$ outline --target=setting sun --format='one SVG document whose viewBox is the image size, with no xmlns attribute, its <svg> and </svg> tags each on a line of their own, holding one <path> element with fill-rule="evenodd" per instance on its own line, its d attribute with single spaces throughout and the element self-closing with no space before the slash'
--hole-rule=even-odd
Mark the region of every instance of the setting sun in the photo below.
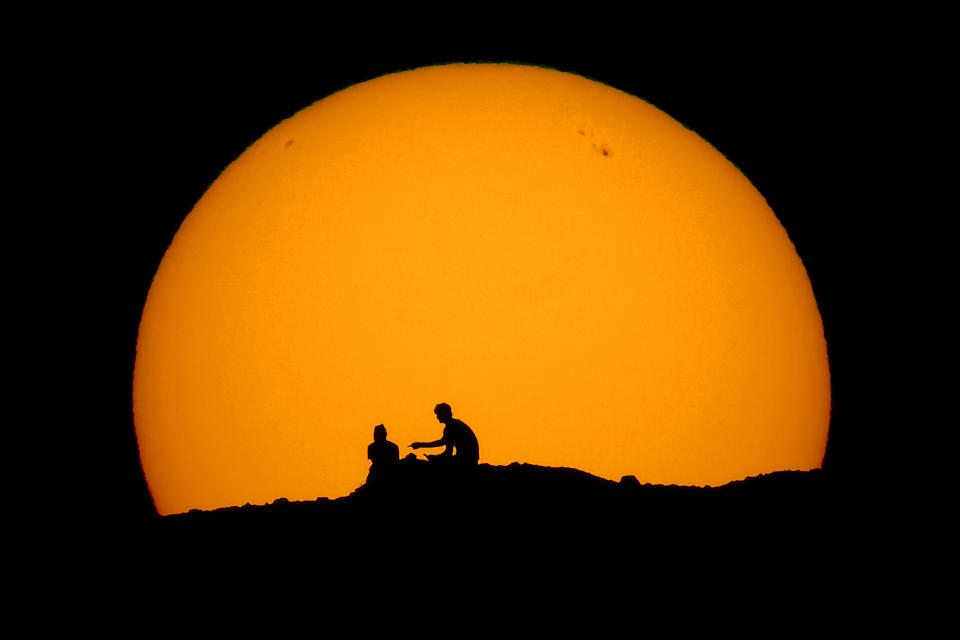
<svg viewBox="0 0 960 640">
<path fill-rule="evenodd" d="M 374 426 L 382 423 L 404 456 L 411 442 L 437 439 L 442 429 L 432 410 L 444 401 L 478 435 L 481 464 L 525 463 L 576 468 L 613 480 L 629 473 L 645 483 L 713 486 L 777 470 L 808 470 L 822 465 L 830 414 L 830 381 L 822 322 L 804 266 L 772 209 L 739 170 L 699 136 L 641 99 L 577 75 L 536 67 L 502 64 L 455 64 L 386 75 L 331 95 L 272 128 L 224 171 L 182 223 L 152 283 L 141 320 L 134 377 L 134 418 L 142 465 L 159 513 L 346 495 L 365 481 Z"/>
</svg>

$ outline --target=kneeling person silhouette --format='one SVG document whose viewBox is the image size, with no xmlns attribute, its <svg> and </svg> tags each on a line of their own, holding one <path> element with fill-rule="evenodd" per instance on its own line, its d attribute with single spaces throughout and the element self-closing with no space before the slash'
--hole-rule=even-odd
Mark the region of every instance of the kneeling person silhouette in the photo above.
<svg viewBox="0 0 960 640">
<path fill-rule="evenodd" d="M 391 474 L 395 469 L 399 461 L 399 447 L 386 439 L 387 434 L 385 425 L 381 424 L 374 427 L 374 442 L 368 446 L 368 458 L 371 462 L 367 482 L 376 482 Z"/>
<path fill-rule="evenodd" d="M 476 467 L 479 459 L 479 447 L 477 438 L 469 426 L 457 419 L 453 418 L 451 407 L 445 403 L 439 403 L 434 410 L 438 421 L 445 425 L 441 439 L 430 442 L 415 442 L 410 445 L 412 449 L 445 447 L 444 451 L 439 454 L 426 456 L 431 462 L 464 469 Z"/>
</svg>

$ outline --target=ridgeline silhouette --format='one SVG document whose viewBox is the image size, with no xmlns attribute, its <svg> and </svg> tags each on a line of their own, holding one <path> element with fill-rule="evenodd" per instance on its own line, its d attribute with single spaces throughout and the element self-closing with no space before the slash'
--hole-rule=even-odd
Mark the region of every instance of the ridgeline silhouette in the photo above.
<svg viewBox="0 0 960 640">
<path fill-rule="evenodd" d="M 382 544 L 385 538 L 434 558 L 441 554 L 463 555 L 466 549 L 483 549 L 488 557 L 533 552 L 544 554 L 606 553 L 609 557 L 636 552 L 637 545 L 655 550 L 704 547 L 742 554 L 768 548 L 818 555 L 829 542 L 822 532 L 835 524 L 845 502 L 822 470 L 774 472 L 715 487 L 641 484 L 632 474 L 614 482 L 574 468 L 541 466 L 517 462 L 502 466 L 478 463 L 479 449 L 476 436 L 468 426 L 452 417 L 450 406 L 442 403 L 435 408 L 437 419 L 446 426 L 439 441 L 412 443 L 413 448 L 445 446 L 444 452 L 419 460 L 413 452 L 399 460 L 399 447 L 388 440 L 385 425 L 374 427 L 374 442 L 367 448 L 371 466 L 367 481 L 347 496 L 294 502 L 281 497 L 268 505 L 233 507 L 164 516 L 158 528 L 171 539 L 194 544 L 196 533 L 212 534 L 217 543 L 333 549 L 347 557 Z"/>
<path fill-rule="evenodd" d="M 705 531 L 730 526 L 735 528 L 797 526 L 815 527 L 830 519 L 837 505 L 822 470 L 774 472 L 715 487 L 642 484 L 632 474 L 613 482 L 574 468 L 542 466 L 516 462 L 503 466 L 480 463 L 468 473 L 419 459 L 412 453 L 392 465 L 388 474 L 372 471 L 366 482 L 347 496 L 334 499 L 320 497 L 313 501 L 290 501 L 282 497 L 269 504 L 226 507 L 210 511 L 194 510 L 161 518 L 172 530 L 226 526 L 267 527 L 323 533 L 372 531 L 371 526 L 413 533 L 454 522 L 507 527 L 515 531 L 535 531 L 559 526 L 568 531 L 594 529 L 599 532 L 639 527 L 646 531 L 694 528 Z"/>
</svg>

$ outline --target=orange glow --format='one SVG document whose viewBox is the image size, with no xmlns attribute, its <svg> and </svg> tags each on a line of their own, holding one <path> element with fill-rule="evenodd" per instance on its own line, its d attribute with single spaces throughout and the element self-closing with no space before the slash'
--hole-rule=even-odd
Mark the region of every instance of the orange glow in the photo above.
<svg viewBox="0 0 960 640">
<path fill-rule="evenodd" d="M 410 442 L 441 437 L 432 408 L 444 401 L 479 437 L 481 463 L 572 466 L 609 479 L 633 473 L 642 482 L 713 486 L 765 472 L 819 468 L 825 449 L 830 408 L 829 373 L 821 320 L 806 273 L 786 233 L 761 195 L 733 165 L 697 135 L 636 97 L 575 75 L 535 67 L 485 64 L 433 67 L 385 76 L 333 94 L 274 127 L 226 169 L 187 217 L 159 266 L 142 315 L 133 388 L 136 429 L 145 475 L 159 513 L 345 495 L 364 482 L 373 427 L 383 422 L 404 456 Z"/>
</svg>

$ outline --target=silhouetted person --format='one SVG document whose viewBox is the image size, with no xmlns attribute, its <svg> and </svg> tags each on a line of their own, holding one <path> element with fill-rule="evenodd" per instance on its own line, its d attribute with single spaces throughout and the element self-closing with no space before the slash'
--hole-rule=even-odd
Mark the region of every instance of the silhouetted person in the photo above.
<svg viewBox="0 0 960 640">
<path fill-rule="evenodd" d="M 438 447 L 444 446 L 445 450 L 439 454 L 426 456 L 431 460 L 450 463 L 460 467 L 467 468 L 476 466 L 479 458 L 479 447 L 477 438 L 469 426 L 459 420 L 452 417 L 452 409 L 447 403 L 441 403 L 436 406 L 434 410 L 438 420 L 445 425 L 441 439 L 431 442 L 415 442 L 410 445 L 413 449 Z"/>
<path fill-rule="evenodd" d="M 399 447 L 386 439 L 387 434 L 385 426 L 381 424 L 374 427 L 374 442 L 368 446 L 368 458 L 372 461 L 367 481 L 375 482 L 389 475 L 395 468 L 399 460 Z"/>
</svg>

